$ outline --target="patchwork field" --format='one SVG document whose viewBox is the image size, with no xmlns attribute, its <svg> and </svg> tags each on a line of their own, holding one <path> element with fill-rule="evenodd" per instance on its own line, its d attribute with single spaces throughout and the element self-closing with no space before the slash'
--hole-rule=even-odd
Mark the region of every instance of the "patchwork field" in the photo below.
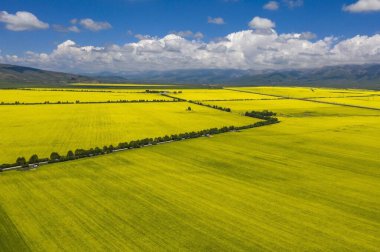
<svg viewBox="0 0 380 252">
<path fill-rule="evenodd" d="M 356 106 L 360 106 L 380 109 L 380 96 L 367 96 L 365 97 L 348 97 L 341 99 L 343 98 L 316 98 L 312 100 L 314 100 L 326 102 L 330 102 L 335 103 L 352 105 Z"/>
<path fill-rule="evenodd" d="M 160 88 L 167 87 L 177 87 L 180 85 L 161 84 L 141 84 L 123 83 L 98 83 L 100 84 L 94 83 L 73 83 L 75 84 L 71 84 L 71 86 L 84 87 L 126 87 L 138 87 L 136 88 L 143 87 L 156 87 Z"/>
<path fill-rule="evenodd" d="M 230 126 L 240 126 L 250 124 L 258 120 L 252 118 L 244 117 L 188 103 L 178 102 L 174 103 L 136 103 L 114 104 L 83 104 L 12 106 L 0 106 L 0 112 L 2 119 L 0 126 L 0 147 L 2 151 L 0 155 L 0 163 L 14 162 L 18 156 L 29 158 L 32 154 L 37 154 L 41 157 L 47 157 L 54 151 L 66 155 L 67 151 L 82 148 L 102 147 L 111 144 L 116 145 L 121 142 L 136 140 L 149 137 L 156 137 L 217 127 Z M 192 106 L 192 111 L 186 111 L 188 106 Z"/>
<path fill-rule="evenodd" d="M 231 108 L 233 112 L 241 114 L 247 111 L 252 110 L 260 111 L 266 109 L 277 113 L 279 117 L 299 117 L 322 116 L 327 116 L 336 117 L 339 121 L 343 114 L 349 115 L 357 113 L 358 108 L 352 108 L 348 107 L 342 111 L 340 106 L 331 104 L 327 104 L 309 101 L 305 101 L 289 99 L 279 99 L 277 100 L 268 100 L 246 101 L 227 101 L 207 102 L 207 104 L 214 105 Z M 368 111 L 364 110 L 363 113 L 373 115 L 379 115 L 380 111 Z M 339 112 L 338 114 L 337 109 Z"/>
<path fill-rule="evenodd" d="M 337 89 L 321 88 L 317 88 L 285 87 L 245 87 L 243 88 L 230 88 L 235 90 L 248 91 L 256 92 L 264 94 L 272 95 L 276 95 L 293 98 L 302 98 L 325 97 L 344 97 L 361 96 L 376 95 L 380 95 L 380 92 L 376 91 L 368 90 L 346 89 Z"/>
<path fill-rule="evenodd" d="M 51 146 L 66 146 L 87 143 L 92 147 L 106 141 L 113 143 L 121 138 L 131 138 L 162 135 L 217 126 L 249 124 L 256 119 L 241 116 L 246 111 L 270 110 L 277 113 L 281 123 L 272 125 L 121 152 L 108 155 L 42 166 L 36 170 L 4 172 L 0 174 L 0 251 L 76 251 L 80 250 L 143 251 L 268 251 L 378 251 L 380 227 L 380 146 L 380 111 L 290 99 L 231 101 L 244 98 L 251 94 L 227 90 L 193 90 L 186 99 L 201 100 L 207 104 L 232 108 L 232 113 L 187 103 L 82 104 L 64 105 L 0 106 L 0 114 L 7 116 L 1 119 L 11 125 L 0 124 L 1 154 L 14 155 L 36 146 L 42 151 L 51 152 Z M 304 89 L 291 88 L 300 99 Z M 207 101 L 218 97 L 226 101 Z M 281 89 L 271 88 L 275 92 L 281 93 Z M 326 93 L 339 91 L 317 90 Z M 185 111 L 189 105 L 193 111 Z"/>
<path fill-rule="evenodd" d="M 240 100 L 249 99 L 277 99 L 271 96 L 262 95 L 251 93 L 246 93 L 220 89 L 207 89 L 209 90 L 201 89 L 190 89 L 188 90 L 176 90 L 178 91 L 182 91 L 182 93 L 172 94 L 171 95 L 178 98 L 189 100 L 199 101 L 220 100 L 232 100 L 236 99 Z"/>
<path fill-rule="evenodd" d="M 127 91 L 121 92 L 123 91 L 98 90 L 98 92 L 88 92 L 87 90 L 69 91 L 40 90 L 39 90 L 0 90 L 0 103 L 13 103 L 17 102 L 24 103 L 41 103 L 48 102 L 52 103 L 63 102 L 74 102 L 78 101 L 83 102 L 105 102 L 110 101 L 129 100 L 172 100 L 172 99 L 158 94 L 146 93 L 141 93 L 144 91 L 136 92 Z"/>
</svg>

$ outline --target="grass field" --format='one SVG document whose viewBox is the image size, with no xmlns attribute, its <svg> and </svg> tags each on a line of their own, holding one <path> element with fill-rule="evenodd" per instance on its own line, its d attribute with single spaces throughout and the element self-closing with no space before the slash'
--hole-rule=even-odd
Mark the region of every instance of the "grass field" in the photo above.
<svg viewBox="0 0 380 252">
<path fill-rule="evenodd" d="M 0 114 L 9 116 L 7 121 L 19 120 L 14 132 L 2 133 L 6 128 L 0 129 L 0 140 L 11 134 L 14 139 L 33 139 L 33 123 L 28 135 L 21 135 L 27 126 L 21 122 L 39 121 L 49 125 L 54 114 L 59 114 L 63 121 L 54 122 L 57 128 L 44 126 L 44 131 L 63 132 L 56 140 L 78 138 L 78 142 L 93 141 L 92 137 L 100 132 L 107 137 L 133 136 L 154 132 L 165 134 L 166 130 L 183 132 L 192 127 L 205 128 L 220 124 L 245 124 L 251 120 L 240 115 L 246 111 L 267 109 L 278 113 L 281 123 L 273 125 L 178 142 L 115 153 L 108 155 L 49 165 L 25 172 L 13 171 L 0 173 L 0 251 L 99 251 L 103 250 L 120 251 L 300 251 L 377 251 L 380 246 L 380 146 L 380 111 L 289 99 L 238 101 L 221 101 L 204 103 L 232 108 L 232 114 L 192 104 L 193 112 L 185 111 L 189 103 L 126 104 L 4 106 L 0 108 L 21 108 L 19 112 L 2 110 Z M 12 142 L 8 142 L 0 148 L 5 152 Z M 200 91 L 194 99 L 204 99 Z M 230 91 L 237 95 L 244 97 L 245 93 Z M 55 108 L 68 111 L 50 111 Z"/>
<path fill-rule="evenodd" d="M 9 103 L 13 103 L 17 101 L 21 103 L 43 103 L 47 101 L 52 103 L 61 102 L 75 102 L 78 100 L 81 102 L 104 102 L 108 101 L 131 100 L 171 100 L 173 99 L 156 94 L 148 93 L 126 92 L 114 91 L 116 92 L 103 92 L 107 90 L 98 90 L 101 92 L 89 92 L 78 90 L 76 92 L 72 91 L 60 91 L 36 89 L 37 90 L 0 90 L 0 102 Z"/>
<path fill-rule="evenodd" d="M 239 126 L 253 123 L 257 120 L 187 103 L 137 103 L 115 104 L 79 104 L 57 105 L 9 106 L 0 106 L 0 112 L 2 119 L 0 126 L 0 149 L 2 149 L 0 156 L 0 163 L 14 162 L 19 155 L 28 158 L 35 153 L 42 157 L 48 157 L 52 151 L 57 151 L 62 154 L 66 154 L 70 149 L 100 147 L 111 144 L 116 145 L 121 142 L 151 137 L 156 137 L 217 127 L 230 126 Z M 188 106 L 192 106 L 192 111 L 186 111 Z"/>
</svg>

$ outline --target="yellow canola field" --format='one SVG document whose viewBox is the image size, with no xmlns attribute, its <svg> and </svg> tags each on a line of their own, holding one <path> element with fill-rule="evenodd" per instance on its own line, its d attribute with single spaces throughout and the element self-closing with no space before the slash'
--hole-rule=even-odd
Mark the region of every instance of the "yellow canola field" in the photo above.
<svg viewBox="0 0 380 252">
<path fill-rule="evenodd" d="M 36 154 L 42 157 L 49 157 L 52 151 L 56 151 L 65 156 L 67 151 L 79 148 L 85 149 L 104 146 L 138 139 L 160 137 L 166 135 L 196 131 L 216 127 L 248 125 L 258 120 L 221 111 L 197 105 L 181 102 L 172 103 L 140 103 L 104 104 L 76 104 L 54 105 L 10 105 L 0 106 L 1 123 L 0 128 L 0 164 L 14 162 L 18 156 L 23 156 L 28 159 L 31 155 Z M 193 111 L 186 111 L 190 105 Z"/>
<path fill-rule="evenodd" d="M 182 91 L 182 93 L 170 94 L 175 97 L 184 99 L 189 100 L 199 101 L 216 100 L 231 100 L 238 99 L 236 100 L 251 99 L 276 99 L 276 98 L 269 96 L 251 93 L 241 92 L 223 89 L 191 89 L 187 90 L 170 90 L 171 92 L 178 91 Z"/>
<path fill-rule="evenodd" d="M 0 103 L 13 103 L 17 102 L 24 103 L 41 103 L 48 102 L 52 103 L 61 102 L 74 102 L 78 101 L 83 102 L 104 102 L 108 101 L 131 100 L 172 100 L 171 98 L 165 97 L 159 94 L 145 93 L 141 90 L 140 92 L 128 92 L 105 90 L 99 90 L 96 92 L 93 91 L 89 92 L 86 90 L 66 91 L 35 89 L 37 90 L 0 90 Z"/>
<path fill-rule="evenodd" d="M 343 89 L 323 88 L 301 87 L 240 87 L 236 88 L 231 86 L 231 89 L 246 91 L 257 92 L 263 94 L 276 95 L 293 98 L 301 98 L 324 97 L 340 97 L 361 96 L 376 95 L 380 95 L 379 91 L 366 90 L 362 89 Z"/>
</svg>

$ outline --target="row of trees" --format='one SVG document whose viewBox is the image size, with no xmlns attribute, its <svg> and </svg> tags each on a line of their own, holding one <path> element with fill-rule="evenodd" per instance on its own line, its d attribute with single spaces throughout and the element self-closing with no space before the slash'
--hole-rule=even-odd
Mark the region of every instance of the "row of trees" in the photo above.
<svg viewBox="0 0 380 252">
<path fill-rule="evenodd" d="M 11 164 L 4 164 L 0 165 L 0 173 L 4 168 L 17 167 L 21 167 L 23 168 L 28 167 L 31 165 L 38 164 L 43 162 L 47 162 L 50 160 L 47 158 L 39 158 L 37 154 L 33 154 L 28 160 L 24 157 L 19 157 L 17 158 L 15 163 Z"/>
<path fill-rule="evenodd" d="M 111 93 L 115 91 L 109 90 L 102 90 L 96 89 L 98 90 L 80 89 L 40 89 L 24 88 L 20 89 L 16 88 L 13 88 L 11 89 L 18 90 L 35 91 L 40 92 L 47 91 L 51 92 L 52 91 L 57 92 L 55 91 L 72 92 L 88 92 L 105 93 Z"/>
<path fill-rule="evenodd" d="M 76 100 L 75 102 L 64 101 L 60 101 L 54 102 L 46 101 L 41 103 L 37 102 L 33 103 L 27 103 L 16 101 L 14 103 L 4 102 L 0 102 L 0 105 L 30 105 L 49 104 L 75 104 L 73 103 L 80 104 L 91 104 L 110 103 L 140 103 L 159 102 L 179 102 L 180 100 L 176 98 L 172 99 L 174 100 L 157 99 L 149 100 L 142 99 L 136 100 L 120 100 L 110 101 L 112 100 L 104 101 L 89 101 L 81 102 L 80 100 Z"/>
<path fill-rule="evenodd" d="M 140 100 L 117 100 L 113 101 L 109 100 L 108 101 L 104 101 L 82 102 L 78 100 L 74 103 L 83 103 L 87 104 L 96 103 L 135 103 L 152 102 L 177 102 L 179 101 L 175 99 L 171 100 L 159 99 L 148 100 L 142 99 L 138 99 Z"/>
<path fill-rule="evenodd" d="M 270 119 L 243 126 L 233 126 L 218 128 L 214 128 L 178 134 L 166 135 L 162 137 L 148 138 L 119 143 L 116 147 L 112 145 L 101 148 L 97 147 L 89 149 L 76 149 L 74 152 L 70 150 L 66 155 L 61 155 L 56 152 L 52 152 L 49 158 L 40 159 L 36 154 L 32 155 L 28 161 L 23 157 L 19 157 L 14 164 L 4 164 L 0 165 L 0 173 L 4 168 L 17 167 L 17 166 L 26 167 L 43 162 L 53 163 L 57 162 L 61 162 L 83 158 L 106 154 L 122 150 L 139 148 L 147 146 L 176 141 L 213 135 L 233 131 L 247 129 L 271 124 L 278 123 L 277 118 L 270 118 Z"/>
<path fill-rule="evenodd" d="M 182 101 L 188 101 L 186 99 L 175 97 L 170 95 L 166 93 L 161 93 L 161 95 L 166 97 L 171 98 L 175 100 Z"/>
<path fill-rule="evenodd" d="M 145 93 L 161 93 L 159 94 L 169 93 L 169 91 L 159 90 L 151 90 L 147 89 L 146 91 L 145 89 Z M 178 94 L 176 93 L 180 94 L 183 92 L 181 91 L 173 91 L 174 94 Z"/>
<path fill-rule="evenodd" d="M 232 110 L 230 108 L 218 106 L 216 105 L 205 104 L 199 101 L 195 101 L 189 100 L 189 102 L 195 104 L 199 105 L 204 106 L 215 109 L 227 112 L 231 112 Z"/>
<path fill-rule="evenodd" d="M 213 102 L 222 101 L 247 101 L 264 100 L 279 100 L 279 98 L 260 98 L 262 99 L 254 98 L 256 99 L 250 98 L 238 98 L 234 99 L 217 99 L 201 100 L 204 101 L 209 101 Z"/>
<path fill-rule="evenodd" d="M 272 120 L 277 114 L 275 112 L 267 111 L 269 110 L 264 110 L 262 111 L 253 111 L 247 112 L 243 115 L 250 117 L 266 120 Z"/>
<path fill-rule="evenodd" d="M 146 91 L 145 89 L 145 93 L 156 93 L 154 94 L 159 93 L 164 93 L 167 91 L 157 90 L 151 90 L 147 89 Z"/>
</svg>

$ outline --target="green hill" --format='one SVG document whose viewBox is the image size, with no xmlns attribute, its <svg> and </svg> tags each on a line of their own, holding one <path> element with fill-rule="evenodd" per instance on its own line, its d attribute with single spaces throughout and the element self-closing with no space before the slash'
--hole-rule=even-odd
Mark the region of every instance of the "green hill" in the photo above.
<svg viewBox="0 0 380 252">
<path fill-rule="evenodd" d="M 58 72 L 48 71 L 43 70 L 34 68 L 12 65 L 0 64 L 0 88 L 8 88 L 21 87 L 34 86 L 38 87 L 43 86 L 57 86 L 64 85 L 69 83 L 78 82 L 96 82 L 93 78 L 72 74 Z"/>
</svg>

